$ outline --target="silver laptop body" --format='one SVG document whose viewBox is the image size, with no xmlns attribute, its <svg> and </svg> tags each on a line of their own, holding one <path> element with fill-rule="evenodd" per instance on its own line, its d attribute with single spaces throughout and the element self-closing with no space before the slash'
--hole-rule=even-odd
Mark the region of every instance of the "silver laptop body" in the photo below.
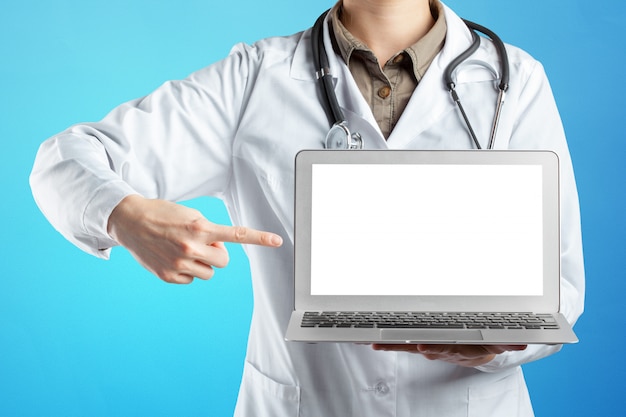
<svg viewBox="0 0 626 417">
<path fill-rule="evenodd" d="M 295 307 L 284 339 L 291 341 L 318 342 L 509 344 L 557 344 L 578 342 L 577 338 L 559 310 L 560 255 L 559 236 L 559 168 L 557 155 L 548 151 L 455 151 L 369 150 L 349 151 L 312 150 L 300 152 L 296 157 L 295 200 Z"/>
</svg>

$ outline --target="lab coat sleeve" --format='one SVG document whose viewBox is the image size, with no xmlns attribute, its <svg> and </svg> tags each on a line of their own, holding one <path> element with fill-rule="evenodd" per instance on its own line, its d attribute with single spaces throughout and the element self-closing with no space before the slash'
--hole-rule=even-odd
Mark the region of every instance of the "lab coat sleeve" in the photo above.
<svg viewBox="0 0 626 417">
<path fill-rule="evenodd" d="M 139 194 L 146 197 L 179 201 L 203 195 L 220 195 L 229 184 L 231 169 L 231 145 L 243 106 L 254 55 L 254 47 L 237 45 L 226 59 L 197 72 L 183 80 L 167 82 L 148 96 L 120 105 L 99 122 L 76 125 L 44 142 L 39 149 L 30 178 L 33 195 L 43 213 L 57 230 L 78 247 L 99 257 L 108 258 L 110 248 L 116 244 L 107 233 L 108 218 L 112 210 L 126 195 Z"/>
<path fill-rule="evenodd" d="M 555 151 L 559 156 L 561 188 L 560 192 L 561 214 L 561 252 L 560 309 L 570 323 L 574 324 L 583 311 L 585 285 L 580 218 L 578 197 L 572 164 L 561 121 L 553 95 L 543 68 L 539 63 L 535 61 L 517 102 L 516 114 L 521 115 L 515 121 L 509 145 L 513 149 L 546 149 Z M 525 351 L 505 353 L 497 356 L 494 360 L 478 369 L 488 372 L 496 371 L 516 366 L 542 358 L 560 350 L 562 346 L 530 345 Z"/>
</svg>

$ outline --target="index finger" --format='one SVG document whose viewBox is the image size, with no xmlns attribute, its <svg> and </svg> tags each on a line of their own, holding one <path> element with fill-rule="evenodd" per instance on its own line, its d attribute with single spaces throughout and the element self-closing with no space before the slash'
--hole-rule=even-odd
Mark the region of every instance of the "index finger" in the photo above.
<svg viewBox="0 0 626 417">
<path fill-rule="evenodd" d="M 217 241 L 245 244 L 251 244 L 272 247 L 278 247 L 282 245 L 283 239 L 278 235 L 270 232 L 262 231 L 242 226 L 228 226 L 215 224 L 212 233 L 212 237 Z"/>
</svg>

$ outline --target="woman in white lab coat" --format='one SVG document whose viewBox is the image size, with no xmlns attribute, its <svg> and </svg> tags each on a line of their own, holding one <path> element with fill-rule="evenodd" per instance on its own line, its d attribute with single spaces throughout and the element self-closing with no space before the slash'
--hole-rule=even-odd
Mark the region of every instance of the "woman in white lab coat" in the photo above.
<svg viewBox="0 0 626 417">
<path fill-rule="evenodd" d="M 378 351 L 369 346 L 346 344 L 304 344 L 284 342 L 283 337 L 293 303 L 293 162 L 298 150 L 322 148 L 330 123 L 320 100 L 311 51 L 310 30 L 287 37 L 265 39 L 251 46 L 237 45 L 226 59 L 191 75 L 185 80 L 166 83 L 149 96 L 119 106 L 100 122 L 75 126 L 43 143 L 30 178 L 34 194 L 43 212 L 61 233 L 83 250 L 107 259 L 110 247 L 122 243 L 151 271 L 170 282 L 189 282 L 195 277 L 210 278 L 213 266 L 222 267 L 229 261 L 220 241 L 231 240 L 258 244 L 244 246 L 250 261 L 255 305 L 236 416 L 337 416 L 529 416 L 533 414 L 520 365 L 559 351 L 557 346 L 538 346 L 483 357 L 472 366 L 460 366 L 444 356 L 427 356 L 415 353 Z M 561 310 L 572 323 L 583 311 L 584 281 L 577 195 L 569 154 L 557 109 L 542 66 L 519 49 L 508 47 L 511 74 L 510 87 L 495 143 L 495 149 L 550 149 L 558 153 L 561 162 L 562 244 Z M 469 47 L 472 38 L 464 22 L 446 7 L 447 37 L 442 51 L 436 56 L 390 136 L 385 140 L 344 62 L 333 53 L 329 58 L 338 99 L 352 130 L 362 133 L 365 149 L 464 149 L 473 147 L 465 125 L 443 83 L 443 72 L 449 62 Z M 489 138 L 497 94 L 494 84 L 500 65 L 492 43 L 484 40 L 472 59 L 484 64 L 458 71 L 456 84 L 479 140 Z M 178 201 L 206 195 L 222 197 L 235 224 L 250 228 L 213 228 L 199 213 L 167 201 Z M 159 220 L 178 216 L 180 232 L 202 234 L 210 244 L 201 248 L 173 243 L 146 244 L 161 233 Z M 135 206 L 118 225 L 111 227 L 109 215 L 125 210 L 119 202 L 134 200 Z M 178 251 L 187 254 L 192 263 L 170 259 Z M 150 225 L 139 232 L 129 225 L 138 220 Z M 327 28 L 324 33 L 326 50 L 333 51 Z M 210 250 L 211 265 L 199 260 Z"/>
</svg>

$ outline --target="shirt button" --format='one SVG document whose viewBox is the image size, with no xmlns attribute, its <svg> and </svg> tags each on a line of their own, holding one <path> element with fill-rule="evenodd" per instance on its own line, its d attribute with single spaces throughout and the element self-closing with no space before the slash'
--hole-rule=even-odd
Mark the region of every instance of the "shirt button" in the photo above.
<svg viewBox="0 0 626 417">
<path fill-rule="evenodd" d="M 380 382 L 376 384 L 375 388 L 375 392 L 380 395 L 384 395 L 388 393 L 390 389 L 388 385 L 387 384 L 383 382 Z"/>
<path fill-rule="evenodd" d="M 378 90 L 378 96 L 383 99 L 386 99 L 391 93 L 391 88 L 388 86 L 384 86 Z"/>
</svg>

